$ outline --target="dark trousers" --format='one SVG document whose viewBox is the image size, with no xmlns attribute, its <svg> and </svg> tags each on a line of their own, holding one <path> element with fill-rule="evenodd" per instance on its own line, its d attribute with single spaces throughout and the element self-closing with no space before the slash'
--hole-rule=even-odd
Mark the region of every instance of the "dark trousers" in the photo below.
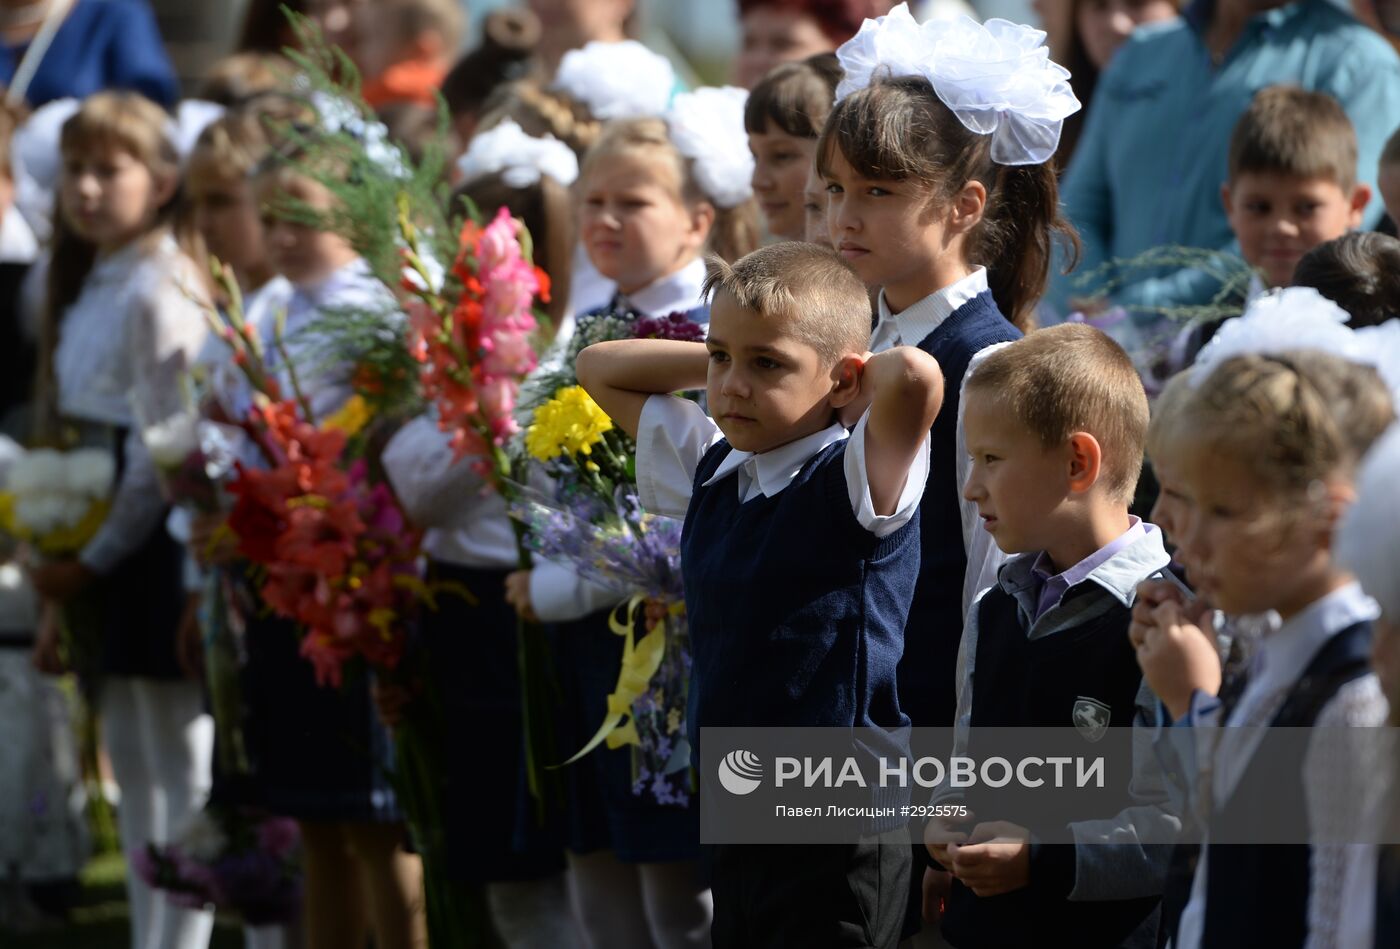
<svg viewBox="0 0 1400 949">
<path fill-rule="evenodd" d="M 769 845 L 716 845 L 708 848 L 714 909 L 712 939 L 715 949 L 792 947 L 806 949 L 862 947 L 893 949 L 900 940 L 910 885 L 911 855 L 908 832 L 902 828 L 850 844 Z"/>
</svg>

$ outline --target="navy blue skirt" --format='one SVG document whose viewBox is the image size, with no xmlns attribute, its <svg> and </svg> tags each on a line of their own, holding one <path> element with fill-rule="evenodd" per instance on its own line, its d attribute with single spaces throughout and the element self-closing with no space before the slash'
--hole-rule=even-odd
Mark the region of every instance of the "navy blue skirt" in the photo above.
<svg viewBox="0 0 1400 949">
<path fill-rule="evenodd" d="M 245 631 L 246 663 L 242 671 L 244 714 L 243 731 L 253 773 L 240 783 L 240 798 L 275 813 L 304 820 L 335 822 L 395 822 L 402 819 L 389 779 L 393 758 L 392 741 L 378 719 L 370 697 L 368 676 L 363 670 L 347 666 L 345 682 L 339 688 L 317 685 L 311 663 L 299 655 L 299 633 L 294 624 L 269 614 L 252 593 Z"/>
<path fill-rule="evenodd" d="M 429 582 L 459 584 L 470 592 L 476 603 L 444 591 L 438 595 L 439 610 L 423 612 L 418 643 L 431 676 L 430 688 L 445 721 L 447 735 L 444 830 L 449 877 L 472 883 L 536 880 L 563 872 L 565 864 L 561 842 L 532 821 L 522 820 L 524 761 L 520 678 L 518 668 L 516 614 L 504 599 L 504 582 L 509 570 L 469 568 L 432 560 L 429 567 Z"/>
<path fill-rule="evenodd" d="M 651 863 L 692 860 L 699 858 L 699 809 L 693 795 L 687 806 L 661 805 L 647 794 L 633 794 L 632 755 L 630 747 L 610 749 L 603 745 L 564 770 L 567 782 L 566 842 L 569 850 L 580 854 L 609 849 L 624 863 Z M 622 659 L 623 638 L 610 631 L 607 612 L 600 612 L 577 622 L 555 625 L 551 639 L 563 701 L 558 721 L 559 746 L 566 759 L 590 739 L 607 714 L 607 697 L 615 690 Z"/>
<path fill-rule="evenodd" d="M 103 674 L 169 680 L 182 678 L 175 651 L 175 641 L 184 606 L 183 577 L 183 550 L 164 529 L 164 516 L 137 550 L 96 581 L 91 591 L 99 605 L 102 666 Z"/>
</svg>

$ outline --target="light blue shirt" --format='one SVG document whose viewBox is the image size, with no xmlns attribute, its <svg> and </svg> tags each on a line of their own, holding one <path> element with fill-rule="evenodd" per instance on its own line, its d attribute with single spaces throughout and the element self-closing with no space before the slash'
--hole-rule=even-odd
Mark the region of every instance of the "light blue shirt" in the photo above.
<svg viewBox="0 0 1400 949">
<path fill-rule="evenodd" d="M 1374 188 L 1363 225 L 1373 228 L 1383 210 L 1374 189 L 1380 150 L 1400 118 L 1400 58 L 1381 37 L 1327 0 L 1302 0 L 1254 15 L 1220 64 L 1213 63 L 1203 37 L 1213 13 L 1214 0 L 1196 0 L 1179 20 L 1140 28 L 1118 52 L 1099 80 L 1082 137 L 1064 181 L 1062 198 L 1066 213 L 1078 229 L 1085 247 L 1075 274 L 1056 277 L 1047 300 L 1063 314 L 1069 296 L 1088 296 L 1103 280 L 1077 285 L 1075 277 L 1166 244 L 1239 252 L 1224 212 L 1219 191 L 1227 176 L 1228 144 L 1235 124 L 1259 89 L 1282 82 L 1333 95 L 1356 126 L 1359 149 L 1358 179 Z M 1219 281 L 1198 270 L 1165 269 L 1124 274 L 1133 280 L 1113 293 L 1114 301 L 1131 309 L 1205 303 L 1220 289 Z M 1151 322 L 1153 318 L 1139 310 L 1134 317 Z"/>
</svg>

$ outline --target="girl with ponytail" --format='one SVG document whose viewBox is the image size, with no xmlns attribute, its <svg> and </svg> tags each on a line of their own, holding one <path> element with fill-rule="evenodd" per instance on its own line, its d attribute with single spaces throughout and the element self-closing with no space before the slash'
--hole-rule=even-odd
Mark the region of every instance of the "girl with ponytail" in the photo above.
<svg viewBox="0 0 1400 949">
<path fill-rule="evenodd" d="M 921 567 L 898 671 L 900 704 L 915 726 L 953 725 L 955 702 L 954 670 L 966 611 L 977 592 L 993 584 L 1002 558 L 971 504 L 962 497 L 969 467 L 959 408 L 961 388 L 991 347 L 1016 339 L 1031 328 L 1036 304 L 1045 287 L 1055 237 L 1076 243 L 1073 231 L 1059 215 L 1053 158 L 1063 120 L 1078 109 L 1066 70 L 1047 59 L 1043 33 L 998 19 L 981 25 L 968 18 L 919 25 L 902 4 L 880 19 L 867 20 L 857 35 L 836 52 L 845 75 L 816 150 L 817 169 L 828 191 L 827 225 L 832 244 L 879 297 L 871 351 L 913 344 L 937 358 L 945 379 L 945 402 L 932 428 L 930 471 L 921 507 Z"/>
</svg>

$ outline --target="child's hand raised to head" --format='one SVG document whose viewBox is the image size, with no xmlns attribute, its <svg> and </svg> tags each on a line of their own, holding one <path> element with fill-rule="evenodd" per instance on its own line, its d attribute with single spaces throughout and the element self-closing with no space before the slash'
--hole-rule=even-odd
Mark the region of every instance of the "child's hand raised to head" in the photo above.
<svg viewBox="0 0 1400 949">
<path fill-rule="evenodd" d="M 1192 693 L 1197 690 L 1210 695 L 1218 694 L 1222 678 L 1221 662 L 1214 639 L 1200 625 L 1208 611 L 1188 615 L 1185 599 L 1165 595 L 1155 588 L 1150 591 L 1140 591 L 1129 634 L 1145 679 L 1173 717 L 1178 720 L 1188 712 Z"/>
<path fill-rule="evenodd" d="M 860 383 L 861 396 L 868 391 L 871 403 L 865 438 L 867 474 L 875 513 L 883 517 L 895 513 L 911 466 L 924 446 L 943 400 L 943 377 L 936 359 L 915 347 L 899 346 L 871 357 L 864 363 Z"/>
<path fill-rule="evenodd" d="M 705 387 L 710 357 L 706 346 L 700 343 L 658 339 L 627 339 L 597 343 L 586 348 L 577 356 L 576 373 L 580 384 L 618 427 L 631 436 L 636 437 L 643 407 L 649 396 Z"/>
</svg>

